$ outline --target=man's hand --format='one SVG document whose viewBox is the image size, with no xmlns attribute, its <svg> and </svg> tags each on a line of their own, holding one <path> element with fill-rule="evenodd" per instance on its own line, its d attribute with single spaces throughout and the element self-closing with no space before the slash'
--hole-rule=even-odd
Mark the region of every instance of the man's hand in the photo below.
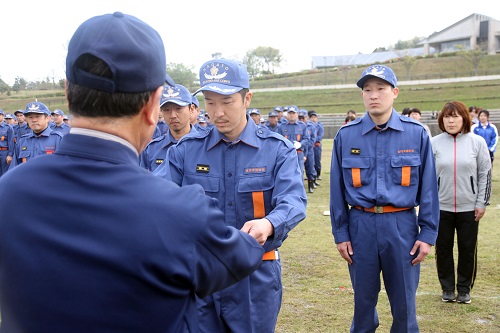
<svg viewBox="0 0 500 333">
<path fill-rule="evenodd" d="M 271 222 L 267 218 L 258 219 L 247 221 L 241 229 L 241 231 L 247 232 L 249 234 L 257 240 L 262 247 L 269 236 L 273 235 L 274 231 L 274 228 Z"/>
<path fill-rule="evenodd" d="M 6 158 L 6 162 L 9 166 L 12 160 L 12 156 L 7 156 Z"/>
<path fill-rule="evenodd" d="M 419 249 L 419 253 L 416 258 L 412 260 L 412 265 L 416 265 L 423 261 L 427 256 L 430 252 L 432 245 L 429 244 L 421 241 L 417 240 L 414 245 L 410 253 L 413 256 Z"/>
<path fill-rule="evenodd" d="M 337 248 L 341 255 L 348 263 L 348 264 L 352 264 L 352 259 L 351 257 L 353 254 L 352 246 L 350 241 L 346 242 L 339 243 L 337 244 Z"/>
</svg>

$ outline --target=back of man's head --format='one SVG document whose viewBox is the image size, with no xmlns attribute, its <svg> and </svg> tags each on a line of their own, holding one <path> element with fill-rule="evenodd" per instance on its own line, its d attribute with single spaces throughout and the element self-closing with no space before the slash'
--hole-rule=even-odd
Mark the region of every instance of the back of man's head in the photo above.
<svg viewBox="0 0 500 333">
<path fill-rule="evenodd" d="M 164 46 L 161 38 L 157 31 L 144 22 L 132 16 L 116 12 L 112 14 L 108 14 L 91 18 L 81 24 L 74 34 L 69 43 L 66 61 L 67 95 L 70 112 L 78 116 L 95 117 L 117 117 L 130 116 L 138 113 L 141 108 L 149 99 L 150 94 L 166 82 L 172 86 L 176 83 L 166 74 L 166 62 Z"/>
</svg>

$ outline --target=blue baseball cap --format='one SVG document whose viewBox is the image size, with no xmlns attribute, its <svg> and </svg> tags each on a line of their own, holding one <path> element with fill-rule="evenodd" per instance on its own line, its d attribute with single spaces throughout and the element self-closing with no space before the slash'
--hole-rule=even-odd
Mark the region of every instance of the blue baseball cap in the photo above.
<svg viewBox="0 0 500 333">
<path fill-rule="evenodd" d="M 299 109 L 298 114 L 299 117 L 307 117 L 307 110 L 303 109 Z"/>
<path fill-rule="evenodd" d="M 260 110 L 256 108 L 253 108 L 249 110 L 249 115 L 256 114 L 260 115 Z"/>
<path fill-rule="evenodd" d="M 194 93 L 195 95 L 201 91 L 210 91 L 224 95 L 231 95 L 245 88 L 250 88 L 249 82 L 249 78 L 246 67 L 245 65 L 235 61 L 226 59 L 214 59 L 204 63 L 200 69 L 199 75 L 201 88 Z"/>
<path fill-rule="evenodd" d="M 200 106 L 199 101 L 195 95 L 192 95 L 192 103 L 196 105 L 196 107 L 199 107 Z"/>
<path fill-rule="evenodd" d="M 9 113 L 8 112 L 5 116 L 5 119 L 14 119 L 13 115 Z"/>
<path fill-rule="evenodd" d="M 278 112 L 274 110 L 272 111 L 270 111 L 268 115 L 268 117 L 278 117 Z"/>
<path fill-rule="evenodd" d="M 297 113 L 299 109 L 298 108 L 297 106 L 291 105 L 293 106 L 288 106 L 287 108 L 287 112 L 293 112 Z"/>
<path fill-rule="evenodd" d="M 63 111 L 59 109 L 55 109 L 55 110 L 50 113 L 52 114 L 56 114 L 62 116 L 64 116 L 64 112 Z"/>
<path fill-rule="evenodd" d="M 188 89 L 183 86 L 179 84 L 174 85 L 176 86 L 165 86 L 160 101 L 160 107 L 167 103 L 167 102 L 171 102 L 176 104 L 180 106 L 186 106 L 192 104 L 193 102 L 192 96 Z"/>
<path fill-rule="evenodd" d="M 316 112 L 317 111 L 311 110 L 308 112 L 308 115 L 309 117 L 314 116 L 318 116 Z"/>
<path fill-rule="evenodd" d="M 3 109 L 0 109 L 0 113 L 1 115 L 5 115 Z"/>
<path fill-rule="evenodd" d="M 203 123 L 207 122 L 207 121 L 204 115 L 199 115 L 197 118 L 197 122 L 199 122 Z"/>
<path fill-rule="evenodd" d="M 27 104 L 24 113 L 25 115 L 30 113 L 43 114 L 47 115 L 51 115 L 51 113 L 47 106 L 44 104 L 40 102 L 34 101 L 36 102 L 31 102 Z"/>
<path fill-rule="evenodd" d="M 23 110 L 19 110 L 21 109 L 17 110 L 14 112 L 14 116 L 15 114 L 17 116 L 18 113 L 24 114 Z"/>
<path fill-rule="evenodd" d="M 274 111 L 281 112 L 283 112 L 283 108 L 280 106 L 275 106 L 274 109 Z"/>
<path fill-rule="evenodd" d="M 92 89 L 112 93 L 116 92 L 127 93 L 136 93 L 152 91 L 166 83 L 172 86 L 176 84 L 166 72 L 167 68 L 164 45 L 159 33 L 150 26 L 137 18 L 120 12 L 92 17 L 81 24 L 76 31 L 69 42 L 66 63 L 66 78 L 72 83 Z M 112 72 L 112 77 L 108 78 L 89 73 L 79 68 L 78 61 L 83 54 L 90 54 L 101 59 L 108 65 Z"/>
<path fill-rule="evenodd" d="M 397 80 L 396 76 L 392 70 L 392 69 L 386 66 L 382 65 L 372 65 L 365 69 L 362 74 L 360 79 L 356 83 L 359 88 L 363 89 L 365 82 L 369 79 L 375 77 L 383 80 L 395 87 L 397 86 Z"/>
</svg>

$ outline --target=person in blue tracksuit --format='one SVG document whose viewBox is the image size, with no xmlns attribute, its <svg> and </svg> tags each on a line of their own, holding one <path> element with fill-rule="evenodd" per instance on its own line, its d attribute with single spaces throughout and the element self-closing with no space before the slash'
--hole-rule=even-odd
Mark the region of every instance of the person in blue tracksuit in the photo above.
<svg viewBox="0 0 500 333">
<path fill-rule="evenodd" d="M 298 162 L 302 175 L 302 179 L 304 179 L 305 164 L 306 154 L 310 139 L 307 131 L 306 124 L 298 120 L 298 110 L 299 110 L 297 106 L 292 105 L 287 107 L 287 120 L 283 123 L 277 128 L 276 133 L 279 133 L 291 142 L 292 142 L 297 151 Z"/>
<path fill-rule="evenodd" d="M 31 130 L 31 132 L 20 137 L 15 146 L 12 162 L 10 163 L 9 170 L 12 169 L 20 164 L 25 163 L 39 156 L 47 154 L 53 154 L 59 146 L 63 135 L 50 127 L 51 115 L 50 111 L 46 105 L 40 102 L 36 101 L 27 104 L 24 114 Z"/>
<path fill-rule="evenodd" d="M 4 111 L 0 108 L 0 177 L 2 176 L 9 170 L 9 166 L 12 162 L 14 152 L 15 144 L 15 134 L 13 128 L 8 124 L 4 120 Z"/>
<path fill-rule="evenodd" d="M 324 134 L 324 127 L 322 123 L 318 121 L 318 116 L 315 110 L 309 110 L 308 113 L 309 118 L 316 126 L 316 139 L 314 143 L 314 159 L 315 159 L 314 163 L 316 174 L 316 180 L 321 180 L 321 171 L 322 165 L 321 167 L 322 149 L 322 142 Z"/>
<path fill-rule="evenodd" d="M 489 121 L 489 110 L 484 110 L 479 111 L 478 118 L 479 119 L 478 123 L 472 126 L 472 132 L 484 138 L 488 147 L 489 152 L 491 161 L 493 164 L 494 157 L 494 153 L 495 153 L 499 137 L 497 127 Z"/>
<path fill-rule="evenodd" d="M 72 118 L 72 128 L 54 154 L 39 157 L 10 171 L 12 177 L 0 177 L 0 212 L 0 311 L 2 332 L 70 332 L 77 333 L 100 332 L 146 332 L 150 333 L 199 332 L 196 296 L 204 297 L 245 278 L 261 265 L 264 248 L 247 232 L 226 225 L 223 213 L 216 206 L 216 201 L 205 194 L 200 185 L 182 187 L 155 176 L 138 165 L 139 152 L 148 144 L 157 122 L 164 83 L 175 84 L 166 73 L 165 49 L 159 34 L 147 24 L 132 16 L 117 12 L 90 18 L 79 27 L 69 42 L 66 63 L 66 94 Z M 20 202 L 27 203 L 22 213 L 11 208 Z M 19 186 L 19 179 L 23 180 L 28 186 Z"/>
<path fill-rule="evenodd" d="M 259 128 L 246 113 L 253 95 L 250 91 L 248 74 L 244 65 L 225 59 L 215 59 L 207 62 L 200 69 L 201 88 L 196 92 L 204 92 L 206 111 L 215 126 L 205 131 L 187 135 L 168 151 L 168 161 L 155 170 L 156 174 L 171 180 L 179 185 L 200 184 L 207 194 L 217 199 L 218 206 L 224 213 L 226 223 L 252 235 L 263 245 L 266 253 L 259 269 L 247 278 L 230 287 L 207 297 L 197 299 L 201 332 L 233 332 L 266 333 L 274 332 L 282 299 L 281 266 L 278 249 L 291 231 L 305 216 L 307 201 L 294 147 L 288 140 L 266 128 Z"/>
<path fill-rule="evenodd" d="M 376 306 L 381 286 L 380 275 L 382 271 L 384 283 L 390 302 L 393 319 L 391 332 L 419 332 L 416 313 L 416 294 L 420 272 L 420 263 L 429 253 L 437 237 L 439 221 L 439 203 L 435 165 L 429 136 L 422 125 L 404 116 L 400 116 L 392 106 L 399 93 L 396 76 L 388 66 L 374 65 L 364 70 L 357 84 L 362 90 L 362 97 L 367 111 L 365 115 L 341 127 L 334 139 L 331 168 L 330 207 L 332 230 L 339 254 L 347 261 L 354 293 L 354 314 L 350 332 L 374 332 L 379 324 Z M 419 205 L 418 217 L 415 209 Z"/>
<path fill-rule="evenodd" d="M 174 86 L 165 85 L 160 102 L 160 112 L 163 113 L 166 123 L 168 123 L 167 129 L 167 133 L 152 140 L 142 152 L 140 155 L 140 165 L 150 171 L 154 171 L 165 160 L 168 150 L 172 145 L 176 144 L 181 137 L 191 132 L 196 131 L 195 127 L 190 124 L 190 117 L 194 111 L 194 104 L 192 104 L 192 95 L 184 86 L 177 84 Z"/>
</svg>

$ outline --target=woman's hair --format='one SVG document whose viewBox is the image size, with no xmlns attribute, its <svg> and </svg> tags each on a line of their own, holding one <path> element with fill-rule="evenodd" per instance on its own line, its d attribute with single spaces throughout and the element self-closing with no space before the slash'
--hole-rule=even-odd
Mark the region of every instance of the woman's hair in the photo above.
<svg viewBox="0 0 500 333">
<path fill-rule="evenodd" d="M 439 114 L 438 119 L 438 124 L 440 129 L 444 132 L 446 132 L 444 125 L 443 118 L 446 116 L 457 115 L 463 118 L 463 123 L 461 132 L 465 134 L 471 131 L 472 122 L 469 110 L 467 106 L 463 102 L 457 101 L 450 101 L 445 104 Z"/>
</svg>

